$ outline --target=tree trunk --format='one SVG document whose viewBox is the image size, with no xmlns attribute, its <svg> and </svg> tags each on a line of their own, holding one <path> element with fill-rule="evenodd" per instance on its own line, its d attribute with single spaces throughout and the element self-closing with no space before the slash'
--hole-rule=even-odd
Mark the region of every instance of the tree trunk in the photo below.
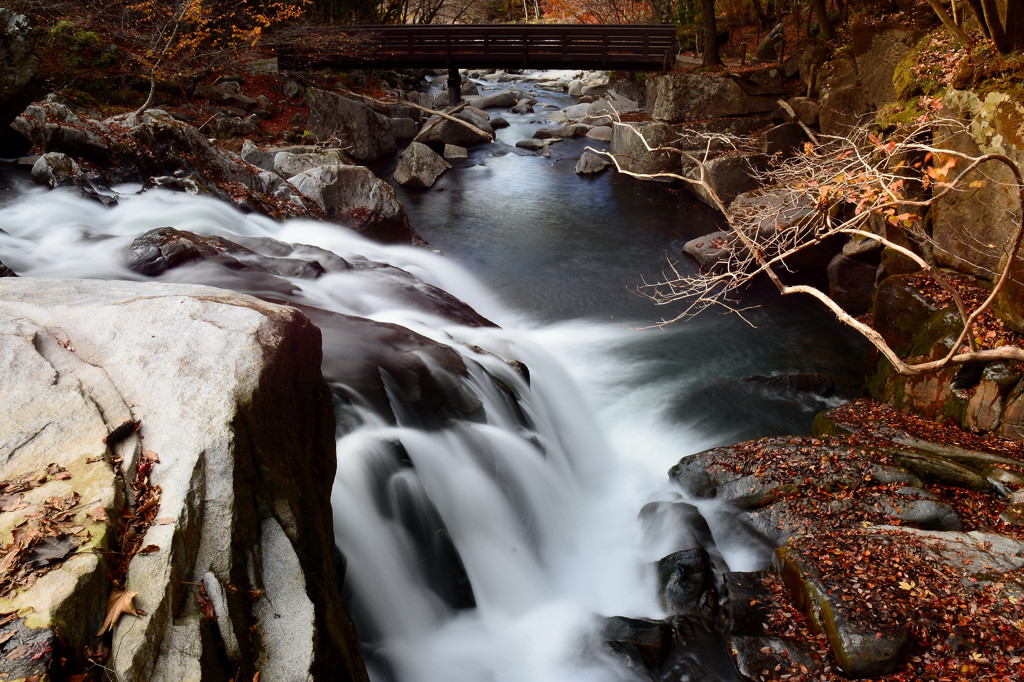
<svg viewBox="0 0 1024 682">
<path fill-rule="evenodd" d="M 993 43 L 1000 54 L 1009 54 L 1011 50 L 1004 27 L 1001 22 L 998 9 L 995 0 L 981 0 L 983 12 L 983 16 L 978 20 L 987 25 Z"/>
<path fill-rule="evenodd" d="M 761 28 L 767 28 L 774 18 L 767 13 L 766 13 L 763 7 L 761 0 L 753 0 L 753 6 L 758 19 L 759 24 Z"/>
<path fill-rule="evenodd" d="M 1007 4 L 1005 15 L 1004 27 L 1011 51 L 1024 50 L 1024 9 L 1019 2 L 1012 1 Z"/>
<path fill-rule="evenodd" d="M 927 0 L 946 28 L 953 36 L 959 42 L 966 47 L 971 47 L 973 42 L 960 26 L 955 23 L 938 0 Z"/>
<path fill-rule="evenodd" d="M 703 61 L 703 65 L 721 65 L 722 63 L 719 53 L 716 19 L 715 18 L 715 5 L 714 0 L 701 0 L 705 44 L 704 48 Z"/>
<path fill-rule="evenodd" d="M 812 8 L 815 15 L 817 17 L 821 34 L 827 39 L 833 39 L 835 36 L 835 32 L 827 15 L 827 10 L 825 0 L 812 0 Z"/>
<path fill-rule="evenodd" d="M 987 25 L 984 20 L 984 11 L 981 5 L 981 0 L 967 0 L 967 2 L 970 7 L 972 12 L 976 18 L 986 39 L 991 39 L 991 35 Z"/>
</svg>

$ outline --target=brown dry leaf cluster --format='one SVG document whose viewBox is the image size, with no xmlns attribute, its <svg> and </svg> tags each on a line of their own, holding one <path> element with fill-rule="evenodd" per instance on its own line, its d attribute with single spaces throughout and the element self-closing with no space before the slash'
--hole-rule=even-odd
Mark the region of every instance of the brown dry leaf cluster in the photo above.
<svg viewBox="0 0 1024 682">
<path fill-rule="evenodd" d="M 111 578 L 115 587 L 120 588 L 124 586 L 129 563 L 134 556 L 158 551 L 159 547 L 155 545 L 142 546 L 143 540 L 148 530 L 155 522 L 160 503 L 161 488 L 150 483 L 150 474 L 155 462 L 159 462 L 159 457 L 156 453 L 146 450 L 138 460 L 135 475 L 131 483 L 135 496 L 134 508 L 127 507 L 123 509 L 119 522 L 117 535 L 120 552 L 118 559 L 112 569 Z"/>
<path fill-rule="evenodd" d="M 17 590 L 30 588 L 39 577 L 56 568 L 73 555 L 78 546 L 91 536 L 84 526 L 74 522 L 74 516 L 78 510 L 79 494 L 73 493 L 69 495 L 48 497 L 37 509 L 31 511 L 15 526 L 11 541 L 0 547 L 0 597 L 8 597 Z M 40 486 L 52 477 L 57 480 L 67 480 L 71 475 L 64 468 L 51 463 L 44 473 L 26 473 L 14 480 L 0 481 L 0 511 L 6 512 L 29 509 L 30 505 L 24 499 L 24 492 Z"/>
<path fill-rule="evenodd" d="M 1006 345 L 1024 346 L 1024 337 L 1006 328 L 1004 323 L 989 308 L 980 315 L 972 330 L 977 346 L 981 349 L 994 348 Z M 957 291 L 969 311 L 976 310 L 985 300 L 990 292 L 982 286 L 973 277 L 962 276 L 948 276 L 949 281 Z M 926 300 L 937 306 L 945 307 L 956 305 L 949 292 L 942 288 L 927 273 L 918 273 L 908 277 L 908 281 L 919 290 Z"/>
</svg>

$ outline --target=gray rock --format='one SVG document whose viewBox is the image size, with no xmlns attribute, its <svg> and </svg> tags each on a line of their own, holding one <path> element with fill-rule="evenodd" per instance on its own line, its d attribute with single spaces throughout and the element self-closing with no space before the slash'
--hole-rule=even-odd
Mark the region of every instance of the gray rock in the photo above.
<svg viewBox="0 0 1024 682">
<path fill-rule="evenodd" d="M 552 140 L 557 138 L 545 140 L 534 138 L 529 138 L 527 139 L 517 141 L 515 145 L 516 147 L 533 151 L 540 151 L 545 149 Z"/>
<path fill-rule="evenodd" d="M 585 135 L 588 139 L 604 142 L 611 142 L 613 131 L 613 127 L 609 125 L 602 125 L 600 126 L 593 126 L 588 129 Z"/>
<path fill-rule="evenodd" d="M 83 158 L 102 166 L 109 164 L 113 156 L 110 146 L 105 138 L 107 133 L 102 124 L 94 120 L 81 118 L 67 106 L 57 101 L 50 101 L 35 105 L 30 105 L 11 123 L 11 127 L 45 152 L 53 151 L 65 153 L 74 158 Z"/>
<path fill-rule="evenodd" d="M 275 169 L 274 164 L 275 158 L 278 153 L 285 152 L 300 154 L 311 153 L 310 148 L 302 145 L 279 147 L 270 147 L 265 149 L 260 147 L 250 139 L 244 139 L 242 145 L 240 155 L 242 159 L 251 164 L 266 171 L 274 172 Z"/>
<path fill-rule="evenodd" d="M 26 17 L 4 8 L 0 8 L 0 62 L 3 66 L 0 70 L 0 130 L 6 129 L 17 115 L 21 113 L 31 100 L 33 95 L 29 87 L 35 77 L 40 62 L 35 53 L 36 38 Z"/>
<path fill-rule="evenodd" d="M 683 252 L 697 262 L 701 270 L 705 272 L 712 272 L 726 261 L 733 235 L 723 231 L 718 231 L 687 241 L 683 247 Z"/>
<path fill-rule="evenodd" d="M 128 267 L 135 272 L 150 277 L 158 276 L 168 270 L 194 262 L 203 261 L 220 265 L 233 271 L 243 271 L 260 272 L 289 277 L 316 279 L 325 273 L 324 267 L 316 260 L 262 255 L 220 236 L 205 236 L 169 227 L 152 229 L 135 238 L 124 251 Z"/>
<path fill-rule="evenodd" d="M 259 131 L 261 123 L 260 117 L 255 114 L 252 114 L 243 118 L 235 116 L 226 116 L 217 118 L 214 125 L 214 129 L 217 137 L 224 138 L 239 138 L 255 134 Z"/>
<path fill-rule="evenodd" d="M 486 95 L 467 99 L 472 106 L 480 109 L 503 108 L 507 109 L 512 107 L 520 100 L 529 95 L 519 90 L 511 90 L 503 90 Z"/>
<path fill-rule="evenodd" d="M 31 171 L 31 177 L 35 183 L 53 188 L 60 186 L 71 185 L 75 184 L 81 173 L 81 169 L 73 159 L 65 154 L 58 152 L 49 152 L 42 155 L 33 165 Z"/>
<path fill-rule="evenodd" d="M 819 119 L 819 105 L 817 100 L 805 97 L 793 97 L 788 100 L 788 104 L 792 107 L 798 119 L 807 125 L 813 127 L 818 125 Z"/>
<path fill-rule="evenodd" d="M 650 104 L 653 118 L 673 123 L 703 120 L 720 117 L 741 116 L 761 112 L 771 112 L 777 107 L 776 98 L 771 96 L 748 95 L 735 78 L 706 74 L 671 73 L 649 79 L 647 83 L 647 100 Z"/>
<path fill-rule="evenodd" d="M 450 160 L 459 160 L 468 158 L 468 151 L 466 148 L 456 145 L 446 144 L 444 150 L 444 158 Z"/>
<path fill-rule="evenodd" d="M 558 111 L 548 115 L 547 120 L 554 122 L 563 122 L 566 120 L 579 120 L 588 116 L 592 104 L 578 104 L 567 107 L 562 110 L 563 116 L 562 120 L 558 121 L 552 118 Z"/>
<path fill-rule="evenodd" d="M 319 150 L 307 147 L 301 147 L 291 151 L 280 151 L 275 154 L 273 162 L 273 170 L 282 177 L 287 179 L 307 170 L 321 166 L 336 165 L 348 165 L 348 160 L 343 151 L 338 149 L 331 149 Z"/>
<path fill-rule="evenodd" d="M 309 109 L 308 129 L 321 141 L 331 141 L 345 150 L 350 157 L 359 162 L 370 162 L 397 150 L 396 133 L 391 119 L 377 112 L 362 102 L 355 101 L 332 92 L 312 88 L 307 90 L 304 97 Z"/>
<path fill-rule="evenodd" d="M 785 123 L 769 129 L 759 136 L 757 143 L 761 153 L 770 156 L 790 156 L 803 152 L 804 144 L 809 141 L 807 136 L 803 129 L 796 123 Z"/>
<path fill-rule="evenodd" d="M 777 675 L 790 675 L 797 679 L 801 674 L 816 675 L 824 671 L 824 663 L 810 644 L 801 640 L 772 636 L 765 636 L 758 632 L 756 636 L 730 636 L 728 641 L 730 652 L 737 670 L 743 679 L 754 680 L 761 679 L 764 671 L 771 671 Z"/>
<path fill-rule="evenodd" d="M 467 106 L 453 116 L 470 124 L 472 128 L 438 116 L 432 116 L 413 140 L 433 147 L 442 148 L 446 144 L 451 144 L 467 147 L 488 142 L 493 139 L 494 129 L 490 124 L 488 115 L 485 111 Z"/>
<path fill-rule="evenodd" d="M 767 159 L 762 155 L 733 153 L 721 155 L 704 163 L 705 180 L 724 205 L 729 205 L 740 195 L 761 187 L 755 173 L 759 170 L 764 170 L 767 165 Z M 687 183 L 686 187 L 711 206 L 716 207 L 708 192 L 703 186 Z M 690 178 L 697 178 L 701 174 L 693 164 L 682 172 Z"/>
<path fill-rule="evenodd" d="M 708 552 L 702 548 L 695 548 L 676 552 L 660 559 L 657 564 L 657 571 L 659 583 L 659 596 L 663 607 L 669 615 L 704 615 L 713 610 L 716 601 L 714 589 L 714 576 Z"/>
<path fill-rule="evenodd" d="M 242 658 L 228 662 L 233 670 L 282 669 L 309 671 L 314 677 L 366 680 L 355 632 L 342 608 L 330 509 L 334 438 L 332 402 L 320 369 L 320 332 L 297 310 L 209 287 L 152 283 L 7 279 L 0 281 L 0 366 L 5 412 L 17 427 L 0 429 L 8 464 L 28 471 L 49 460 L 64 463 L 72 477 L 36 491 L 43 496 L 83 490 L 82 521 L 92 536 L 73 557 L 34 585 L 50 597 L 35 600 L 33 618 L 54 622 L 76 652 L 95 641 L 110 584 L 103 553 L 87 549 L 107 547 L 126 492 L 106 461 L 111 453 L 101 438 L 130 415 L 139 421 L 139 432 L 114 445 L 126 478 L 133 477 L 142 446 L 159 454 L 149 479 L 162 489 L 159 514 L 174 523 L 152 525 L 142 542 L 160 548 L 131 560 L 126 586 L 145 615 L 122 617 L 114 630 L 115 647 L 107 666 L 121 679 L 204 679 L 225 653 L 203 634 L 211 628 L 196 612 L 188 584 L 212 576 L 246 591 L 258 586 L 247 580 L 250 557 L 263 556 L 267 592 L 307 605 L 283 616 L 303 639 L 284 652 L 280 639 L 258 643 L 249 638 L 250 627 L 265 628 L 265 618 L 243 607 L 218 614 L 217 628 L 232 630 Z M 107 509 L 107 519 L 98 522 L 87 513 L 97 506 Z M 48 329 L 61 330 L 59 340 Z"/>
<path fill-rule="evenodd" d="M 257 600 L 252 608 L 256 622 L 255 627 L 264 648 L 255 662 L 258 670 L 270 680 L 313 679 L 314 647 L 317 635 L 315 608 L 303 576 L 303 567 L 290 539 L 277 519 L 271 517 L 263 520 L 260 539 L 262 551 L 260 562 L 251 555 L 248 568 L 251 583 L 264 586 L 265 597 Z"/>
<path fill-rule="evenodd" d="M 610 151 L 615 157 L 623 171 L 642 174 L 678 173 L 680 169 L 680 155 L 669 151 L 648 151 L 646 147 L 671 147 L 678 141 L 678 134 L 668 124 L 657 122 L 620 124 L 613 127 Z"/>
<path fill-rule="evenodd" d="M 207 98 L 214 104 L 238 108 L 244 110 L 247 115 L 256 110 L 260 104 L 257 99 L 241 94 L 237 89 L 237 83 L 232 87 L 226 83 L 218 85 L 197 85 L 195 92 L 196 96 Z"/>
<path fill-rule="evenodd" d="M 575 168 L 575 173 L 583 175 L 599 173 L 612 164 L 606 157 L 588 151 L 582 154 Z"/>
<path fill-rule="evenodd" d="M 420 241 L 410 224 L 407 214 L 390 186 L 364 167 L 336 165 L 318 167 L 302 172 L 288 180 L 298 191 L 314 200 L 332 219 L 349 225 L 357 231 L 385 241 L 398 242 Z"/>
<path fill-rule="evenodd" d="M 849 313 L 856 316 L 868 311 L 872 306 L 878 268 L 878 262 L 872 263 L 840 252 L 830 261 L 827 268 L 830 296 Z"/>
<path fill-rule="evenodd" d="M 398 140 L 411 140 L 417 135 L 420 129 L 417 121 L 412 118 L 392 118 L 391 120 L 394 127 L 396 138 Z"/>
<path fill-rule="evenodd" d="M 439 176 L 452 167 L 444 158 L 423 143 L 413 142 L 402 154 L 394 174 L 394 180 L 401 185 L 422 188 L 430 188 Z"/>
</svg>

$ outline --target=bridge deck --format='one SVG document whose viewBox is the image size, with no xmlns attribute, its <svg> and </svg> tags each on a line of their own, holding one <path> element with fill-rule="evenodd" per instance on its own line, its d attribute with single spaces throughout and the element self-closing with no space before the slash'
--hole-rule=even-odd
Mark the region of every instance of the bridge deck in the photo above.
<svg viewBox="0 0 1024 682">
<path fill-rule="evenodd" d="M 381 68 L 559 68 L 637 70 L 659 70 L 671 63 L 676 51 L 675 27 L 671 25 L 427 25 L 347 26 L 311 33 L 302 45 L 280 45 L 277 49 L 281 66 L 331 65 L 342 68 L 376 67 Z"/>
</svg>

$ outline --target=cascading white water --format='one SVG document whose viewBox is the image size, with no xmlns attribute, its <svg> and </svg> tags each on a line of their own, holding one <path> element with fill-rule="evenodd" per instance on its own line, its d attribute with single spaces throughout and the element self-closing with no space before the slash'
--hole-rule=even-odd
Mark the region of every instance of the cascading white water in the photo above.
<svg viewBox="0 0 1024 682">
<path fill-rule="evenodd" d="M 645 540 L 637 512 L 647 501 L 674 496 L 664 473 L 679 457 L 711 443 L 684 427 L 667 421 L 657 407 L 676 387 L 666 381 L 637 387 L 624 379 L 639 370 L 615 353 L 635 334 L 612 323 L 572 322 L 541 326 L 503 308 L 469 272 L 423 248 L 378 246 L 336 225 L 299 221 L 281 223 L 242 214 L 215 200 L 156 191 L 126 197 L 112 210 L 64 191 L 25 190 L 24 197 L 0 210 L 0 260 L 24 276 L 146 279 L 126 267 L 123 251 L 135 236 L 162 225 L 230 239 L 265 237 L 327 249 L 347 259 L 390 264 L 450 292 L 502 327 L 460 327 L 432 312 L 411 307 L 397 294 L 387 272 L 372 269 L 331 272 L 318 279 L 292 279 L 290 301 L 400 325 L 453 348 L 466 360 L 469 376 L 456 378 L 461 392 L 481 405 L 484 418 L 449 421 L 440 428 L 420 429 L 398 396 L 390 395 L 396 425 L 354 402 L 345 406 L 338 441 L 339 468 L 333 498 L 337 538 L 347 562 L 347 581 L 361 625 L 370 636 L 376 678 L 414 682 L 592 682 L 628 679 L 628 672 L 600 656 L 595 637 L 599 615 L 660 616 L 649 564 L 676 548 L 668 535 Z M 160 279 L 224 284 L 223 272 L 202 264 L 169 270 Z M 514 359 L 529 367 L 529 382 L 507 362 Z"/>
</svg>

